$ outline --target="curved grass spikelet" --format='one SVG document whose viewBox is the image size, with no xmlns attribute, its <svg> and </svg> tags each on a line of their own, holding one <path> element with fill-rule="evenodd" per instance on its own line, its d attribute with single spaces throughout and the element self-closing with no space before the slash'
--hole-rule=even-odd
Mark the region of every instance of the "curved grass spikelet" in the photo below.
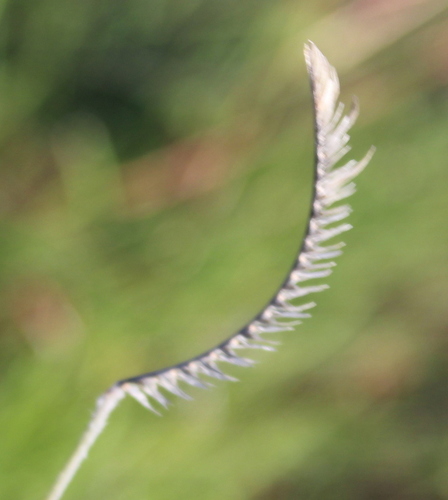
<svg viewBox="0 0 448 500">
<path fill-rule="evenodd" d="M 204 383 L 202 376 L 224 380 L 236 380 L 225 373 L 221 365 L 227 363 L 242 366 L 252 366 L 254 362 L 236 352 L 241 349 L 252 349 L 275 350 L 271 342 L 262 335 L 294 329 L 305 318 L 311 317 L 305 312 L 316 304 L 293 305 L 290 301 L 327 289 L 328 285 L 302 285 L 305 281 L 324 278 L 330 275 L 335 264 L 331 259 L 341 254 L 342 242 L 324 247 L 323 243 L 350 229 L 352 225 L 345 223 L 336 224 L 350 215 L 351 209 L 348 204 L 332 207 L 335 203 L 355 193 L 355 184 L 351 181 L 365 168 L 373 153 L 373 148 L 359 161 L 352 160 L 336 168 L 336 163 L 350 151 L 348 132 L 356 120 L 358 113 L 357 101 L 353 100 L 352 108 L 347 115 L 343 115 L 343 105 L 338 103 L 339 91 L 339 81 L 336 71 L 313 43 L 309 42 L 305 47 L 305 58 L 312 90 L 315 126 L 315 184 L 309 220 L 303 242 L 294 265 L 276 294 L 254 319 L 239 331 L 215 347 L 189 360 L 161 370 L 144 374 L 117 382 L 117 386 L 141 403 L 141 394 L 135 392 L 135 387 L 140 387 L 149 398 L 157 401 L 159 389 L 163 388 L 174 395 L 186 397 L 185 393 L 180 394 L 179 383 L 199 386 Z M 170 385 L 165 384 L 168 376 L 170 380 Z"/>
<path fill-rule="evenodd" d="M 358 105 L 355 99 L 349 112 L 344 116 L 344 106 L 339 102 L 339 81 L 336 71 L 312 42 L 305 44 L 305 58 L 311 85 L 315 128 L 315 144 L 314 187 L 308 223 L 298 254 L 289 273 L 278 290 L 264 308 L 243 328 L 216 346 L 193 358 L 172 366 L 118 381 L 98 399 L 96 411 L 75 452 L 58 478 L 47 500 L 59 500 L 95 441 L 106 425 L 108 417 L 125 395 L 131 396 L 147 409 L 159 415 L 158 405 L 164 408 L 168 408 L 170 395 L 191 399 L 187 391 L 189 387 L 207 388 L 211 386 L 210 379 L 229 381 L 238 380 L 224 372 L 226 363 L 250 368 L 256 361 L 240 355 L 239 350 L 259 349 L 273 352 L 275 343 L 264 335 L 294 329 L 303 319 L 311 317 L 308 310 L 315 306 L 314 301 L 294 305 L 295 300 L 329 288 L 326 284 L 303 284 L 310 280 L 323 279 L 330 275 L 336 263 L 332 260 L 341 254 L 344 243 L 340 242 L 327 245 L 327 241 L 350 229 L 351 225 L 342 221 L 351 213 L 351 207 L 347 204 L 333 206 L 355 192 L 354 178 L 366 167 L 374 152 L 372 147 L 360 161 L 350 160 L 340 166 L 336 165 L 350 150 L 348 132 L 355 122 L 358 115 Z"/>
</svg>

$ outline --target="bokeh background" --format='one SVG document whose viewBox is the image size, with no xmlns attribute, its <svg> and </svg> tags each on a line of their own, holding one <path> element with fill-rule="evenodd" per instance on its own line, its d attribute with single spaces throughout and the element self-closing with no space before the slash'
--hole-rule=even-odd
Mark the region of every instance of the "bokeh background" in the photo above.
<svg viewBox="0 0 448 500">
<path fill-rule="evenodd" d="M 232 370 L 241 382 L 193 392 L 195 402 L 179 401 L 160 419 L 126 398 L 67 493 L 66 499 L 325 500 L 448 500 L 448 6 L 445 0 L 272 0 L 1 0 L 0 9 L 0 497 L 5 500 L 44 498 L 87 424 L 96 397 L 118 379 L 170 365 L 201 352 L 236 330 L 266 302 L 288 271 L 304 229 L 311 190 L 313 145 L 310 97 L 302 53 L 303 42 L 311 38 L 339 70 L 345 102 L 355 93 L 361 102 L 361 116 L 353 132 L 353 155 L 358 158 L 374 143 L 377 154 L 358 182 L 358 194 L 352 198 L 354 230 L 344 237 L 348 247 L 309 321 L 282 337 L 283 345 L 275 355 L 259 353 L 257 368 Z"/>
</svg>

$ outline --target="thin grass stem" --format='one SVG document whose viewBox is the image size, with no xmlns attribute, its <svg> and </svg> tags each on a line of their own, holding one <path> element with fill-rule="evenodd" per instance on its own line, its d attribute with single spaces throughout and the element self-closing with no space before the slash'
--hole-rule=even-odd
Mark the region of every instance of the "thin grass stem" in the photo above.
<svg viewBox="0 0 448 500">
<path fill-rule="evenodd" d="M 51 491 L 46 500 L 57 500 L 61 499 L 64 493 L 80 467 L 82 463 L 87 457 L 90 450 L 93 445 L 106 426 L 110 415 L 120 402 L 125 396 L 125 392 L 118 386 L 114 386 L 98 397 L 96 409 L 94 413 L 87 429 L 83 435 L 75 451 L 58 477 Z"/>
</svg>

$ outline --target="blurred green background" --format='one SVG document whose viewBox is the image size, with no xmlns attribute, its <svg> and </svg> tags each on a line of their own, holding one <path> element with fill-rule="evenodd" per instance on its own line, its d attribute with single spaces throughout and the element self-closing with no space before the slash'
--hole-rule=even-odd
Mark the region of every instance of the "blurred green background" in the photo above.
<svg viewBox="0 0 448 500">
<path fill-rule="evenodd" d="M 64 498 L 147 500 L 448 499 L 448 6 L 445 0 L 321 0 L 312 2 L 251 0 L 2 0 L 0 4 L 0 450 L 0 497 L 5 500 L 42 500 L 87 424 L 96 397 L 118 379 L 173 364 L 201 352 L 236 330 L 265 304 L 288 271 L 304 229 L 311 191 L 313 145 L 310 97 L 302 53 L 303 42 L 311 38 L 339 70 L 345 102 L 355 93 L 361 102 L 361 116 L 353 132 L 353 156 L 359 159 L 371 144 L 378 146 L 376 155 L 359 181 L 351 221 L 356 228 L 344 237 L 348 247 L 309 321 L 281 338 L 283 345 L 275 355 L 259 353 L 257 368 L 231 370 L 242 382 L 220 385 L 211 391 L 192 391 L 195 402 L 179 401 L 160 419 L 126 398 Z"/>
</svg>

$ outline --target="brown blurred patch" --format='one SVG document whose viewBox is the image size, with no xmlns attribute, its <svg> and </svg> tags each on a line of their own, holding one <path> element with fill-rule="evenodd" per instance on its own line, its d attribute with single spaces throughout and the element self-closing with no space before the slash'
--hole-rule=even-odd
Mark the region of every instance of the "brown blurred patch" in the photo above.
<svg viewBox="0 0 448 500">
<path fill-rule="evenodd" d="M 342 392 L 364 394 L 375 400 L 395 398 L 415 387 L 421 380 L 424 374 L 424 367 L 426 356 L 412 340 L 392 335 L 378 334 L 364 337 L 355 342 L 349 351 L 346 361 L 340 371 L 337 383 Z"/>
<path fill-rule="evenodd" d="M 57 284 L 41 277 L 23 279 L 21 283 L 15 286 L 10 295 L 10 312 L 12 320 L 18 330 L 22 332 L 24 336 L 33 349 L 39 353 L 45 353 L 55 350 L 59 352 L 69 349 L 74 345 L 83 332 L 83 327 L 81 319 L 68 297 Z"/>
<path fill-rule="evenodd" d="M 242 158 L 248 151 L 252 142 L 250 137 L 241 137 L 236 140 L 228 136 L 215 134 L 207 134 L 202 136 L 188 139 L 173 144 L 168 147 L 145 156 L 124 166 L 124 180 L 129 210 L 134 214 L 142 214 L 154 211 L 166 206 L 204 194 L 214 190 L 221 186 L 231 178 Z"/>
<path fill-rule="evenodd" d="M 440 85 L 448 85 L 448 19 L 443 19 L 438 25 L 429 29 L 425 33 L 426 43 L 423 44 L 420 58 L 426 71 L 427 78 Z"/>
<path fill-rule="evenodd" d="M 58 179 L 58 174 L 51 151 L 43 138 L 31 127 L 26 130 L 22 130 L 13 136 L 3 145 L 1 154 L 0 189 L 0 213 L 21 213 L 35 209 L 45 203 L 45 199 L 50 191 L 53 196 L 58 193 L 51 188 L 54 180 Z"/>
</svg>

